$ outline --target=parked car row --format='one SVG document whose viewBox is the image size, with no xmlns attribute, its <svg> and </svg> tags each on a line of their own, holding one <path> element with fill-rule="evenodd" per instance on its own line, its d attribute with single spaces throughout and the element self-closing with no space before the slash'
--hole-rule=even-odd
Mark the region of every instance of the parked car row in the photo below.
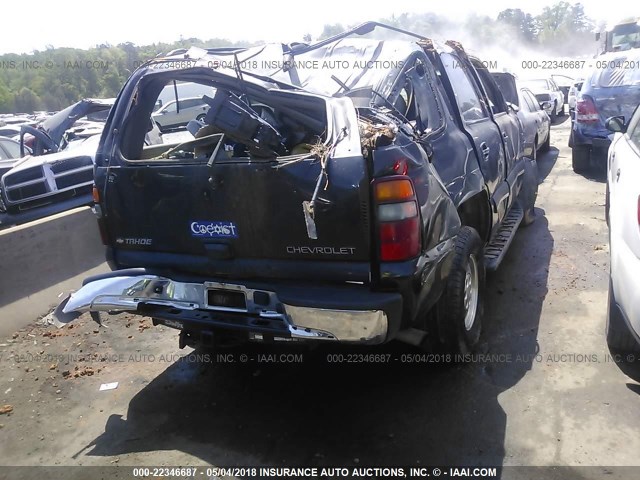
<svg viewBox="0 0 640 480">
<path fill-rule="evenodd" d="M 93 161 L 104 123 L 100 121 L 100 113 L 107 113 L 113 104 L 113 100 L 85 99 L 51 116 L 34 126 L 27 124 L 20 125 L 19 141 L 3 137 L 0 141 L 7 158 L 0 160 L 0 228 L 23 223 L 79 206 L 91 204 L 92 200 L 91 192 L 93 183 Z"/>
</svg>

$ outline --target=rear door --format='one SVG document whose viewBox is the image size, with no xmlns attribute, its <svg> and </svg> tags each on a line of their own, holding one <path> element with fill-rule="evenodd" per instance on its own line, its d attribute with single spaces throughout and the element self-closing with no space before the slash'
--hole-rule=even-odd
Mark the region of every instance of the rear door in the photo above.
<svg viewBox="0 0 640 480">
<path fill-rule="evenodd" d="M 524 141 L 524 128 L 514 109 L 509 108 L 498 86 L 489 72 L 478 60 L 474 59 L 475 69 L 491 108 L 492 116 L 500 131 L 505 152 L 506 174 L 505 176 L 510 193 L 506 209 L 510 208 L 520 189 L 520 179 L 525 164 L 521 160 L 525 146 Z M 515 78 L 511 77 L 514 89 L 515 87 Z"/>
<path fill-rule="evenodd" d="M 465 130 L 469 133 L 473 141 L 481 170 L 490 193 L 492 202 L 494 206 L 494 224 L 500 221 L 506 212 L 508 204 L 509 189 L 505 182 L 506 176 L 506 162 L 501 132 L 490 116 L 489 107 L 486 103 L 466 66 L 457 56 L 447 53 L 442 53 L 440 57 L 454 92 Z"/>
</svg>

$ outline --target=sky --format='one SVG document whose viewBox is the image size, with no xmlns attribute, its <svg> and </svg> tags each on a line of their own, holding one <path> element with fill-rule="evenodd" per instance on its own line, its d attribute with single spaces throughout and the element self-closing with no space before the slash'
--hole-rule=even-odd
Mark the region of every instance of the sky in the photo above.
<svg viewBox="0 0 640 480">
<path fill-rule="evenodd" d="M 28 53 L 34 50 L 44 50 L 47 46 L 62 47 L 89 48 L 102 43 L 116 44 L 129 41 L 139 45 L 174 41 L 180 38 L 196 37 L 201 39 L 218 38 L 253 41 L 300 41 L 307 32 L 315 38 L 320 34 L 325 24 L 341 23 L 348 25 L 404 13 L 434 13 L 452 18 L 474 13 L 496 17 L 499 12 L 508 8 L 519 8 L 533 15 L 541 13 L 544 7 L 555 4 L 557 0 L 540 0 L 536 2 L 518 2 L 514 0 L 399 0 L 321 0 L 314 2 L 299 0 L 206 1 L 202 2 L 156 0 L 152 2 L 131 0 L 110 0 L 102 2 L 83 2 L 63 0 L 31 0 L 26 4 L 14 1 L 3 5 L 3 20 L 0 53 Z M 626 17 L 640 15 L 636 2 L 582 0 L 586 14 L 597 22 L 614 23 Z"/>
</svg>

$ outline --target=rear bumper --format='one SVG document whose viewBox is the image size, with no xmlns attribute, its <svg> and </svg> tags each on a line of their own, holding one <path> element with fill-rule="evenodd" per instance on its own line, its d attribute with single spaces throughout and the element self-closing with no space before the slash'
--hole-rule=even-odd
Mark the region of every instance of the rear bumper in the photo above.
<svg viewBox="0 0 640 480">
<path fill-rule="evenodd" d="M 610 132 L 600 124 L 593 126 L 574 121 L 572 126 L 573 132 L 572 131 L 574 145 L 589 145 L 597 148 L 602 147 L 608 148 L 611 142 L 609 138 Z"/>
<path fill-rule="evenodd" d="M 389 340 L 389 332 L 396 332 L 401 320 L 403 303 L 400 293 L 371 292 L 364 286 L 308 286 L 243 284 L 202 281 L 178 281 L 149 273 L 143 269 L 129 269 L 115 272 L 87 279 L 83 287 L 64 301 L 56 311 L 56 317 L 62 323 L 67 323 L 83 312 L 109 312 L 128 311 L 152 317 L 159 323 L 185 331 L 212 332 L 221 330 L 246 332 L 250 338 L 277 340 L 326 340 L 346 343 L 379 344 Z M 210 291 L 221 291 L 244 300 L 241 305 L 236 304 L 224 306 L 211 297 Z"/>
</svg>

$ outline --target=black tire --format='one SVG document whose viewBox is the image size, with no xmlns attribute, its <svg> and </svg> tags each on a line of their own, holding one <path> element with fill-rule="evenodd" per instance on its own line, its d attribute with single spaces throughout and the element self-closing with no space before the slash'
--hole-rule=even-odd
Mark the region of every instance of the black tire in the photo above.
<svg viewBox="0 0 640 480">
<path fill-rule="evenodd" d="M 546 141 L 540 146 L 540 150 L 541 152 L 545 152 L 549 151 L 550 147 L 550 136 L 551 132 L 549 127 L 549 130 Z"/>
<path fill-rule="evenodd" d="M 614 352 L 640 352 L 640 346 L 629 328 L 616 304 L 611 280 L 610 278 L 609 285 L 608 304 L 606 330 L 606 338 L 609 349 Z"/>
<path fill-rule="evenodd" d="M 557 109 L 557 105 L 555 101 L 550 115 L 551 123 L 553 123 L 556 121 L 557 117 L 556 111 Z"/>
<path fill-rule="evenodd" d="M 559 117 L 563 117 L 564 115 L 564 103 L 561 107 L 559 114 L 558 112 L 557 115 Z"/>
<path fill-rule="evenodd" d="M 447 279 L 445 289 L 438 305 L 437 325 L 439 345 L 446 353 L 457 354 L 466 354 L 471 352 L 479 341 L 481 330 L 483 311 L 485 272 L 483 253 L 483 243 L 475 229 L 464 225 L 459 232 L 454 249 L 454 256 L 450 273 Z M 475 294 L 471 291 L 475 283 Z"/>
<path fill-rule="evenodd" d="M 202 121 L 201 122 L 205 120 L 206 114 L 201 114 L 196 117 L 197 122 L 198 121 Z"/>
<path fill-rule="evenodd" d="M 527 226 L 532 224 L 536 220 L 535 209 L 535 204 L 538 192 L 538 171 L 536 159 L 525 159 L 525 171 L 523 180 L 523 184 L 520 191 L 518 199 L 520 206 L 523 209 L 524 215 L 520 226 Z"/>
<path fill-rule="evenodd" d="M 588 146 L 580 145 L 574 145 L 572 149 L 572 162 L 573 172 L 580 174 L 585 172 L 588 170 L 590 162 L 590 150 Z"/>
</svg>

